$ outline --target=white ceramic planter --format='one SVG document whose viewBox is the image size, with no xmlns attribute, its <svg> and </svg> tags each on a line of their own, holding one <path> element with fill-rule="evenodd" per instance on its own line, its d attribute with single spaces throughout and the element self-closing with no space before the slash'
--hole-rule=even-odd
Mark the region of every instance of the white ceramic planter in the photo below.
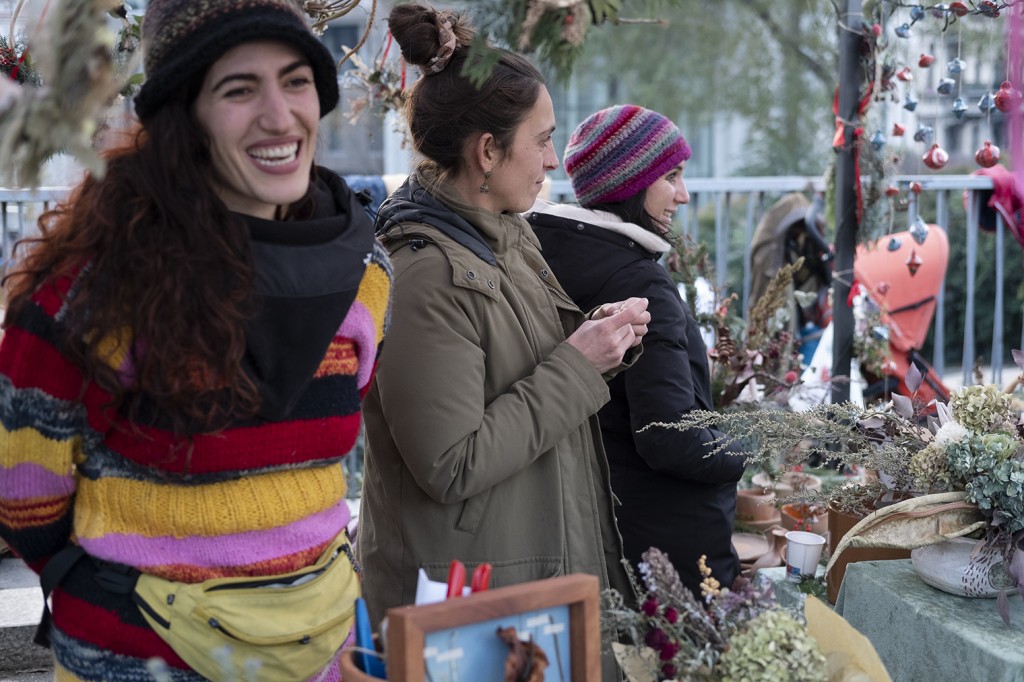
<svg viewBox="0 0 1024 682">
<path fill-rule="evenodd" d="M 955 538 L 938 544 L 915 549 L 910 553 L 914 569 L 924 582 L 936 588 L 954 595 L 981 598 L 995 598 L 1001 590 L 1009 588 L 1014 582 L 1004 566 L 1001 551 L 978 551 L 973 558 L 972 553 L 979 541 L 966 538 Z M 1008 593 L 1017 593 L 1015 588 Z"/>
</svg>

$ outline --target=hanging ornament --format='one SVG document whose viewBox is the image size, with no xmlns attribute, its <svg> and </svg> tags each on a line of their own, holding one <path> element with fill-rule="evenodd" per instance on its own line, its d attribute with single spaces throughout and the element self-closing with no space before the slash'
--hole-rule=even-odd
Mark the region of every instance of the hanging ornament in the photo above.
<svg viewBox="0 0 1024 682">
<path fill-rule="evenodd" d="M 988 114 L 997 108 L 992 93 L 986 92 L 979 101 L 977 105 L 982 114 Z"/>
<path fill-rule="evenodd" d="M 996 18 L 1000 16 L 999 8 L 996 3 L 989 0 L 984 0 L 978 4 L 978 10 L 984 15 L 991 18 Z"/>
<path fill-rule="evenodd" d="M 1021 92 L 1013 87 L 1010 81 L 1003 81 L 999 89 L 993 96 L 995 106 L 1001 111 L 1005 113 L 1009 112 L 1020 102 L 1021 96 Z"/>
<path fill-rule="evenodd" d="M 957 1 L 959 2 L 953 2 L 949 4 L 949 10 L 958 17 L 962 17 L 968 14 L 970 10 L 965 3 Z"/>
<path fill-rule="evenodd" d="M 942 78 L 939 83 L 936 89 L 939 94 L 948 95 L 952 93 L 956 84 L 955 80 L 948 78 Z"/>
<path fill-rule="evenodd" d="M 919 59 L 918 64 L 920 68 L 926 68 L 930 67 L 935 60 L 935 58 L 933 55 L 926 53 L 922 53 Z"/>
<path fill-rule="evenodd" d="M 957 97 L 954 101 L 952 108 L 953 113 L 955 117 L 959 120 L 963 118 L 967 110 L 967 106 L 964 102 L 962 97 Z"/>
<path fill-rule="evenodd" d="M 915 6 L 911 8 L 910 13 L 911 20 L 916 23 L 918 20 L 923 19 L 925 15 L 925 11 L 923 7 L 919 6 Z"/>
<path fill-rule="evenodd" d="M 919 195 L 923 191 L 923 187 L 921 183 L 917 181 L 912 181 L 909 186 L 910 191 L 916 195 Z"/>
<path fill-rule="evenodd" d="M 878 130 L 871 136 L 870 141 L 872 146 L 876 151 L 880 151 L 885 144 L 886 138 L 884 134 L 881 130 Z"/>
<path fill-rule="evenodd" d="M 958 57 L 947 63 L 947 68 L 948 72 L 952 75 L 957 75 L 961 73 L 966 67 L 966 62 Z"/>
<path fill-rule="evenodd" d="M 918 100 L 913 97 L 909 92 L 905 96 L 905 100 L 903 106 L 908 111 L 912 112 L 916 109 L 918 104 Z"/>
<path fill-rule="evenodd" d="M 923 263 L 915 248 L 905 262 L 906 265 L 911 276 L 914 276 Z"/>
<path fill-rule="evenodd" d="M 905 127 L 898 123 L 894 123 L 892 131 L 892 135 L 898 137 L 903 136 L 905 132 Z"/>
<path fill-rule="evenodd" d="M 913 80 L 913 75 L 911 71 L 910 67 L 905 67 L 896 74 L 896 76 L 899 80 L 905 82 L 909 82 Z"/>
<path fill-rule="evenodd" d="M 885 189 L 884 194 L 889 197 L 897 196 L 900 192 L 899 188 L 894 185 L 890 185 Z"/>
<path fill-rule="evenodd" d="M 932 145 L 930 149 L 923 155 L 922 160 L 925 165 L 934 170 L 938 170 L 944 167 L 948 161 L 949 157 L 948 153 L 936 143 Z"/>
<path fill-rule="evenodd" d="M 904 23 L 894 29 L 895 34 L 900 38 L 906 39 L 912 36 L 912 32 L 909 23 Z"/>
<path fill-rule="evenodd" d="M 994 166 L 999 161 L 1001 153 L 999 147 L 986 140 L 981 148 L 979 148 L 975 155 L 975 159 L 978 165 L 987 168 Z"/>
<path fill-rule="evenodd" d="M 890 237 L 887 247 L 888 251 L 893 252 L 898 251 L 902 246 L 902 241 L 898 237 L 892 236 L 894 237 Z"/>
<path fill-rule="evenodd" d="M 896 75 L 896 63 L 891 60 L 884 60 L 881 74 L 882 88 L 884 90 L 891 90 L 894 86 L 891 79 Z"/>
<path fill-rule="evenodd" d="M 887 294 L 891 287 L 890 283 L 886 281 L 881 281 L 876 286 L 876 290 L 878 294 L 884 297 Z"/>
<path fill-rule="evenodd" d="M 934 129 L 930 126 L 919 124 L 919 126 L 913 137 L 914 141 L 922 142 L 929 145 L 932 141 L 934 133 Z"/>
<path fill-rule="evenodd" d="M 927 239 L 930 229 L 919 214 L 909 228 L 909 232 L 914 241 L 919 245 L 923 245 Z"/>
<path fill-rule="evenodd" d="M 948 5 L 944 4 L 939 4 L 932 7 L 931 10 L 932 16 L 938 19 L 944 18 L 946 13 L 949 9 Z"/>
</svg>

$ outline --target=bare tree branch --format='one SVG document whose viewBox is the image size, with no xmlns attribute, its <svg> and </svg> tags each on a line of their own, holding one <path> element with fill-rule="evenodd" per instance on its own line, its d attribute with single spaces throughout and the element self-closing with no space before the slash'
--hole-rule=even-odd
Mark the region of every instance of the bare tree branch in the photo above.
<svg viewBox="0 0 1024 682">
<path fill-rule="evenodd" d="M 746 5 L 764 24 L 781 46 L 792 51 L 803 61 L 810 71 L 823 85 L 832 86 L 836 81 L 836 75 L 830 71 L 812 55 L 807 53 L 798 42 L 792 39 L 791 34 L 776 22 L 765 6 L 754 0 L 740 0 L 741 3 Z"/>
</svg>

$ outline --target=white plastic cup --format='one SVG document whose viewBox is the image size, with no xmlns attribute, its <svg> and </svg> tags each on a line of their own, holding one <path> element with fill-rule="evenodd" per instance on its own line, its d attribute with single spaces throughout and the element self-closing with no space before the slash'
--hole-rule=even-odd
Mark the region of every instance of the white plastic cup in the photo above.
<svg viewBox="0 0 1024 682">
<path fill-rule="evenodd" d="M 800 582 L 804 576 L 815 576 L 825 539 L 823 536 L 814 533 L 802 531 L 789 531 L 785 535 L 787 541 L 786 560 L 786 579 L 795 582 Z"/>
</svg>

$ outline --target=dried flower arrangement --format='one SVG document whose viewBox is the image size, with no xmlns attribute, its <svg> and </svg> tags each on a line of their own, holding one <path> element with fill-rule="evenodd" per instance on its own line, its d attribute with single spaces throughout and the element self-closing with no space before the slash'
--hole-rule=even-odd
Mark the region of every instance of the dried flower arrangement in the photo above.
<svg viewBox="0 0 1024 682">
<path fill-rule="evenodd" d="M 765 292 L 752 308 L 746 321 L 731 309 L 738 297 L 734 294 L 721 300 L 710 313 L 704 312 L 691 303 L 691 311 L 700 326 L 715 331 L 716 343 L 709 350 L 712 390 L 715 408 L 721 411 L 741 402 L 765 402 L 785 408 L 790 389 L 799 383 L 800 361 L 790 329 L 791 285 L 793 275 L 803 265 L 803 258 L 793 263 L 782 267 L 771 280 Z M 669 257 L 668 268 L 677 284 L 683 288 L 686 300 L 692 302 L 698 300 L 697 279 L 713 280 L 705 246 L 683 238 Z"/>
<path fill-rule="evenodd" d="M 365 62 L 353 51 L 347 52 L 354 67 L 345 72 L 342 83 L 347 88 L 354 88 L 363 91 L 352 98 L 350 108 L 347 113 L 349 121 L 354 124 L 369 110 L 382 116 L 391 111 L 397 112 L 401 110 L 405 100 L 406 68 L 403 60 L 388 60 L 394 42 L 390 32 L 382 47 L 369 65 Z"/>
<path fill-rule="evenodd" d="M 794 277 L 804 269 L 803 257 L 782 266 L 769 281 L 763 293 L 752 307 L 746 320 L 732 310 L 738 296 L 719 297 L 712 312 L 703 311 L 691 303 L 691 310 L 700 326 L 715 333 L 716 342 L 710 349 L 712 394 L 716 410 L 767 406 L 780 409 L 791 409 L 792 398 L 801 405 L 817 403 L 828 391 L 827 382 L 806 367 L 812 359 L 800 356 L 793 321 L 796 307 L 810 305 L 818 295 L 793 288 Z M 855 301 L 854 354 L 862 371 L 879 378 L 885 374 L 890 362 L 888 334 L 881 318 L 881 309 L 862 293 Z M 698 301 L 697 281 L 715 281 L 706 246 L 684 236 L 669 257 L 667 267 L 689 302 Z M 803 383 L 813 373 L 810 385 Z"/>
<path fill-rule="evenodd" d="M 751 680 L 809 682 L 827 679 L 825 656 L 802 622 L 775 603 L 770 581 L 753 582 L 744 578 L 738 579 L 732 590 L 722 589 L 701 559 L 703 604 L 683 584 L 667 556 L 655 548 L 646 551 L 639 567 L 646 590 L 639 611 L 628 607 L 619 593 L 609 589 L 602 594 L 603 627 L 613 640 L 621 637 L 630 643 L 616 643 L 611 646 L 629 682 L 654 682 L 660 680 Z"/>
<path fill-rule="evenodd" d="M 795 262 L 782 267 L 771 280 L 765 292 L 752 307 L 745 325 L 740 321 L 741 332 L 737 333 L 737 318 L 731 317 L 730 306 L 737 299 L 734 295 L 725 300 L 714 315 L 712 320 L 717 336 L 715 346 L 708 351 L 712 364 L 712 382 L 718 410 L 731 405 L 748 389 L 754 396 L 763 395 L 766 401 L 783 406 L 791 388 L 799 382 L 800 360 L 790 328 L 790 303 L 792 299 L 791 286 L 793 275 L 804 264 L 802 257 Z"/>
<path fill-rule="evenodd" d="M 830 559 L 830 567 L 845 547 L 883 547 L 911 549 L 966 535 L 979 539 L 979 553 L 1000 552 L 1017 586 L 1024 586 L 1024 555 L 1015 551 L 1024 537 L 1024 431 L 1020 412 L 1007 392 L 994 385 L 975 385 L 953 390 L 949 403 L 934 402 L 928 406 L 912 397 L 897 395 L 886 405 L 864 407 L 850 403 L 817 405 L 803 413 L 768 409 L 724 413 L 694 412 L 683 415 L 677 422 L 654 424 L 644 427 L 681 429 L 715 427 L 726 433 L 720 446 L 734 439 L 755 443 L 751 457 L 753 461 L 775 460 L 781 451 L 784 471 L 792 469 L 812 454 L 828 463 L 852 466 L 875 473 L 873 477 L 820 491 L 803 491 L 797 495 L 807 502 L 867 516 L 845 536 Z M 906 376 L 906 383 L 915 393 L 923 377 L 913 366 Z M 908 498 L 876 511 L 873 503 L 884 495 Z M 1013 351 L 1018 367 L 1024 367 L 1024 353 Z M 1005 597 L 999 600 L 1000 613 L 1008 619 Z"/>
<path fill-rule="evenodd" d="M 1024 433 L 1020 413 L 1014 406 L 1010 395 L 993 385 L 975 385 L 953 391 L 949 404 L 936 403 L 937 417 L 930 419 L 929 438 L 910 458 L 907 471 L 913 476 L 913 489 L 921 494 L 870 515 L 854 526 L 836 549 L 830 563 L 847 547 L 896 547 L 910 549 L 932 545 L 955 537 L 970 536 L 979 541 L 963 585 L 969 588 L 972 583 L 972 570 L 979 570 L 994 555 L 1000 556 L 1008 569 L 1011 587 L 1019 589 L 1024 585 L 1024 555 L 1017 551 L 1024 536 Z M 997 610 L 1009 625 L 1007 594 L 1005 589 L 997 600 Z M 1024 355 L 1015 350 L 1014 356 L 1020 366 L 1024 367 Z"/>
<path fill-rule="evenodd" d="M 774 409 L 759 409 L 721 413 L 696 411 L 682 415 L 677 422 L 651 424 L 644 428 L 671 428 L 683 430 L 713 426 L 727 434 L 716 446 L 723 447 L 734 440 L 753 444 L 747 460 L 753 464 L 769 463 L 766 467 L 776 477 L 799 468 L 809 457 L 819 461 L 824 465 L 873 473 L 861 480 L 823 490 L 804 490 L 797 495 L 803 502 L 826 505 L 848 512 L 865 514 L 874 511 L 870 504 L 884 494 L 893 491 L 915 491 L 915 474 L 911 469 L 912 459 L 934 438 L 927 424 L 927 406 L 895 393 L 890 403 L 865 407 L 851 402 L 813 405 L 805 411 L 797 412 Z M 921 374 L 912 366 L 905 379 L 914 389 L 921 384 Z M 772 469 L 771 462 L 780 463 L 779 470 Z"/>
</svg>

